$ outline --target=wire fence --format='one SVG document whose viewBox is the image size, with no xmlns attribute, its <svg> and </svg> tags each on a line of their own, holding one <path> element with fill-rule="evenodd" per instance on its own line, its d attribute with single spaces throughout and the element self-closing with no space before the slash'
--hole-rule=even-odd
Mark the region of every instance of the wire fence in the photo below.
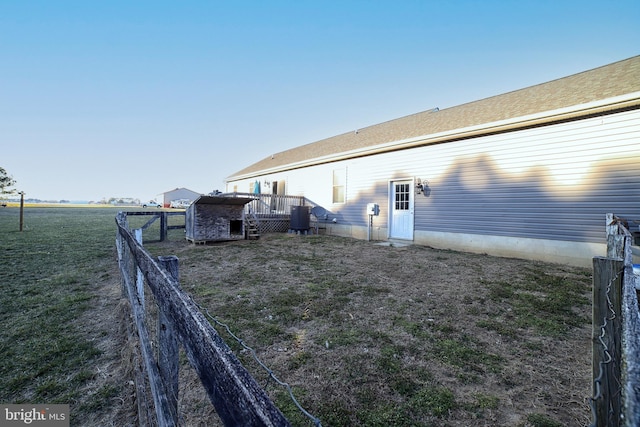
<svg viewBox="0 0 640 427">
<path fill-rule="evenodd" d="M 148 254 L 141 243 L 142 230 L 130 231 L 125 213 L 120 212 L 116 219 L 118 230 L 116 241 L 124 294 L 129 301 L 135 331 L 131 333 L 139 338 L 135 344 L 140 352 L 140 362 L 136 368 L 136 384 L 140 425 L 173 426 L 183 424 L 184 420 L 177 407 L 179 400 L 179 344 L 183 348 L 189 361 L 198 375 L 216 411 L 225 425 L 250 425 L 283 426 L 290 425 L 249 372 L 243 367 L 227 345 L 212 326 L 211 322 L 221 327 L 246 350 L 250 352 L 256 361 L 268 374 L 269 378 L 285 389 L 293 403 L 315 426 L 321 426 L 321 421 L 303 408 L 295 397 L 290 385 L 280 380 L 258 357 L 256 351 L 231 332 L 230 328 L 197 303 L 180 288 L 177 257 L 159 257 L 157 261 Z"/>
<path fill-rule="evenodd" d="M 593 389 L 594 393 L 591 404 L 593 420 L 593 426 L 611 426 L 618 425 L 617 421 L 620 417 L 620 375 L 621 347 L 619 337 L 619 332 L 621 325 L 621 319 L 619 315 L 620 299 L 620 280 L 623 270 L 621 261 L 605 258 L 595 258 L 594 263 L 594 283 L 606 283 L 605 287 L 599 286 L 594 286 L 594 302 L 593 315 L 594 331 L 593 366 L 594 380 Z"/>
<path fill-rule="evenodd" d="M 592 418 L 592 427 L 615 426 L 631 427 L 640 425 L 640 314 L 636 287 L 637 279 L 633 271 L 632 250 L 633 236 L 625 226 L 625 221 L 608 213 L 606 217 L 607 239 L 607 257 L 597 257 L 593 259 L 594 270 L 593 303 L 593 396 L 591 400 Z"/>
<path fill-rule="evenodd" d="M 233 333 L 228 325 L 220 321 L 207 310 L 198 305 L 201 311 L 204 311 L 208 318 L 209 318 L 217 325 L 225 329 L 228 334 L 240 345 L 251 354 L 256 363 L 267 373 L 269 378 L 275 381 L 279 385 L 286 389 L 291 400 L 298 409 L 317 427 L 321 427 L 321 421 L 305 409 L 296 398 L 291 387 L 288 383 L 281 381 L 269 367 L 264 363 L 261 360 L 254 349 L 246 344 L 243 340 Z"/>
<path fill-rule="evenodd" d="M 627 427 L 640 425 L 640 317 L 631 250 L 633 237 L 620 218 L 607 214 L 607 257 L 594 257 L 593 360 L 593 394 L 591 400 L 592 426 L 622 426 Z M 141 341 L 140 347 L 145 359 L 158 352 L 158 357 L 147 364 L 147 370 L 159 369 L 155 375 L 161 378 L 176 376 L 177 362 L 175 357 L 166 355 L 167 342 L 172 342 L 171 335 L 179 337 L 182 345 L 188 348 L 188 337 L 194 335 L 175 323 L 176 313 L 167 308 L 163 300 L 167 291 L 158 289 L 162 282 L 172 289 L 180 287 L 177 270 L 171 275 L 155 263 L 141 245 L 135 245 L 125 217 L 119 218 L 118 251 L 123 277 L 133 310 L 143 320 L 135 322 L 140 336 L 147 336 L 148 345 Z M 272 370 L 261 361 L 255 350 L 233 332 L 230 327 L 207 309 L 196 303 L 193 298 L 180 290 L 181 304 L 190 305 L 202 316 L 195 318 L 221 328 L 246 351 L 267 374 L 269 382 L 262 388 L 256 387 L 261 403 L 268 399 L 264 390 L 272 380 L 284 389 L 295 406 L 314 426 L 321 426 L 321 421 L 303 407 L 296 398 L 290 385 L 278 378 Z M 173 407 L 178 400 L 178 386 L 170 385 L 159 392 L 151 390 L 157 413 L 158 425 L 177 425 L 180 419 Z M 197 339 L 206 341 L 204 347 L 222 349 L 222 353 L 232 352 L 216 332 L 207 329 L 197 333 Z M 218 397 L 210 397 L 221 417 L 234 410 L 215 405 Z M 208 392 L 213 388 L 206 381 L 221 381 L 204 375 L 201 379 Z M 226 404 L 240 405 L 236 399 L 224 398 Z M 198 352 L 190 350 L 187 355 L 191 362 Z M 149 385 L 137 388 L 143 395 Z M 282 422 L 268 425 L 289 425 L 283 417 Z M 199 376 L 203 370 L 195 362 Z M 248 374 L 251 382 L 257 384 L 254 378 Z M 151 292 L 144 293 L 144 288 L 150 288 Z M 157 337 L 154 344 L 149 336 Z M 164 385 L 173 383 L 163 380 Z"/>
</svg>

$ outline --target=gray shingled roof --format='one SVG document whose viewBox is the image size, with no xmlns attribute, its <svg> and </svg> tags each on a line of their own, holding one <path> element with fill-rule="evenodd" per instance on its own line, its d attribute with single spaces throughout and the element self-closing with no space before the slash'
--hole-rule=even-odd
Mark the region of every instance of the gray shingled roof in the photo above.
<svg viewBox="0 0 640 427">
<path fill-rule="evenodd" d="M 226 180 L 257 175 L 262 171 L 285 168 L 290 165 L 315 159 L 322 158 L 326 161 L 343 153 L 403 140 L 474 126 L 575 106 L 640 91 L 640 55 L 625 60 L 587 71 L 541 84 L 434 112 L 429 110 L 371 126 L 332 137 L 274 154 L 247 167 L 230 176 Z"/>
</svg>

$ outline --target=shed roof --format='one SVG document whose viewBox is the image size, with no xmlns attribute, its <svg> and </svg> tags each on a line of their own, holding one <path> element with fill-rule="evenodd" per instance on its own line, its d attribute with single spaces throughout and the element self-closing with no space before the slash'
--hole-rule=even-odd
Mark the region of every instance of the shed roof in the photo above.
<svg viewBox="0 0 640 427">
<path fill-rule="evenodd" d="M 254 200 L 253 198 L 241 197 L 235 197 L 213 196 L 206 196 L 202 195 L 191 204 L 195 204 L 204 205 L 204 204 L 211 205 L 244 205 Z"/>
<path fill-rule="evenodd" d="M 545 83 L 437 111 L 429 110 L 374 125 L 273 154 L 229 176 L 226 181 L 252 177 L 265 173 L 280 171 L 344 158 L 371 154 L 376 147 L 383 151 L 406 148 L 418 137 L 420 145 L 459 138 L 454 131 L 463 129 L 474 130 L 475 134 L 494 132 L 498 131 L 497 127 L 488 124 L 500 124 L 504 127 L 507 122 L 512 121 L 511 128 L 530 126 L 559 120 L 584 116 L 595 113 L 594 106 L 578 108 L 602 101 L 632 94 L 630 98 L 598 107 L 600 111 L 610 109 L 640 107 L 640 55 L 631 58 Z M 426 140 L 428 136 L 440 135 L 440 139 Z M 518 118 L 528 118 L 517 122 L 512 122 Z M 540 115 L 533 121 L 535 115 Z"/>
<path fill-rule="evenodd" d="M 179 187 L 181 188 L 177 188 L 160 193 L 161 194 L 166 194 L 178 191 L 187 191 L 196 194 L 201 194 L 197 192 L 183 187 Z"/>
</svg>

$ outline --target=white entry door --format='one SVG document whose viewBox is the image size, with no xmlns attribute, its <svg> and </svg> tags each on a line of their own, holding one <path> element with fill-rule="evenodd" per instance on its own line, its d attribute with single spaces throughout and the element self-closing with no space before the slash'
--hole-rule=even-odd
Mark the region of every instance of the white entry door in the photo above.
<svg viewBox="0 0 640 427">
<path fill-rule="evenodd" d="M 399 239 L 413 240 L 414 218 L 413 180 L 404 180 L 402 181 L 392 181 L 390 185 L 390 199 L 389 204 L 391 208 L 390 217 L 390 232 L 389 237 Z"/>
</svg>

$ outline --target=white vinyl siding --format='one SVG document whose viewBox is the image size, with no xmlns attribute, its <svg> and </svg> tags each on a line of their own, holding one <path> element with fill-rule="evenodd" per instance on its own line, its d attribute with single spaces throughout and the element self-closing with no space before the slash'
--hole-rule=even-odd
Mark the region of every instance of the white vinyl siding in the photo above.
<svg viewBox="0 0 640 427">
<path fill-rule="evenodd" d="M 374 202 L 380 204 L 380 216 L 375 219 L 378 225 L 387 226 L 389 182 L 395 179 L 420 178 L 429 182 L 429 196 L 414 194 L 415 230 L 455 233 L 521 237 L 582 242 L 602 242 L 604 238 L 603 226 L 605 213 L 612 212 L 621 217 L 640 218 L 640 110 L 632 110 L 608 115 L 503 133 L 389 152 L 287 171 L 289 184 L 293 194 L 306 196 L 312 203 L 333 211 L 340 211 L 341 224 L 366 225 L 365 205 Z M 333 170 L 348 170 L 345 191 L 346 204 L 333 204 Z"/>
<path fill-rule="evenodd" d="M 431 193 L 429 198 L 416 197 L 416 228 L 434 231 L 537 238 L 557 240 L 602 242 L 602 225 L 605 212 L 616 212 L 619 216 L 639 217 L 640 177 L 640 144 L 631 134 L 640 132 L 640 113 L 636 111 L 619 114 L 446 144 L 428 151 L 429 180 Z M 426 157 L 417 156 L 416 160 L 428 162 Z"/>
</svg>

